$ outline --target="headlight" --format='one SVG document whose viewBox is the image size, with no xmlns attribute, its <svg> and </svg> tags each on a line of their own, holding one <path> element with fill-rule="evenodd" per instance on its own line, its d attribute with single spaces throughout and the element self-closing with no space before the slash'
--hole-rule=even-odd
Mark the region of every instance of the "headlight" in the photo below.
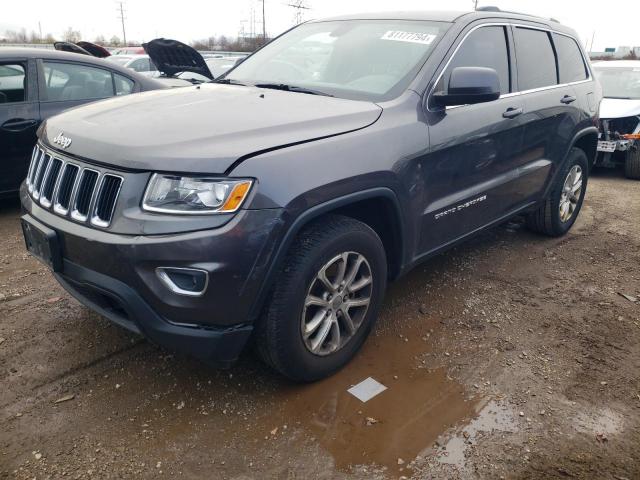
<svg viewBox="0 0 640 480">
<path fill-rule="evenodd" d="M 252 180 L 225 180 L 200 177 L 187 177 L 168 175 L 154 174 L 147 187 L 144 197 L 142 206 L 144 210 L 155 212 L 182 214 L 196 214 L 229 213 L 237 211 L 247 196 L 252 184 Z"/>
</svg>

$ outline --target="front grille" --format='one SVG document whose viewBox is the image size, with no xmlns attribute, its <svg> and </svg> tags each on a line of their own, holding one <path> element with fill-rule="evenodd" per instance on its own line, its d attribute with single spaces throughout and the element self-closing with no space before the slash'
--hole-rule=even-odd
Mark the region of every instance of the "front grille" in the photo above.
<svg viewBox="0 0 640 480">
<path fill-rule="evenodd" d="M 111 173 L 100 172 L 96 170 L 51 154 L 39 146 L 35 146 L 27 176 L 27 188 L 32 198 L 45 208 L 53 207 L 53 211 L 58 215 L 65 216 L 69 215 L 73 220 L 80 222 L 89 222 L 93 225 L 103 228 L 108 227 L 112 220 L 119 194 L 123 181 L 122 177 Z"/>
</svg>

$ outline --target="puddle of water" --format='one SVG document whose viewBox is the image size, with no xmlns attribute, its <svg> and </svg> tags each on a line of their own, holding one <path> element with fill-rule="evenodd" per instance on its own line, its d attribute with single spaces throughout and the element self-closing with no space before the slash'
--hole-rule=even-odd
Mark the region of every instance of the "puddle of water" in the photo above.
<svg viewBox="0 0 640 480">
<path fill-rule="evenodd" d="M 370 464 L 385 466 L 392 472 L 407 472 L 409 463 L 421 452 L 430 447 L 442 433 L 474 413 L 477 400 L 467 400 L 462 386 L 449 379 L 443 370 L 429 370 L 417 367 L 420 363 L 419 359 L 428 349 L 428 343 L 422 339 L 429 328 L 426 324 L 420 328 L 413 327 L 401 337 L 390 334 L 381 334 L 370 338 L 358 356 L 345 368 L 329 379 L 310 385 L 289 387 L 280 392 L 276 401 L 282 403 L 281 417 L 264 426 L 265 432 L 256 432 L 263 435 L 284 424 L 301 426 L 320 443 L 333 457 L 337 468 L 348 471 L 352 466 Z M 364 404 L 349 393 L 347 389 L 370 376 L 389 388 Z"/>
<path fill-rule="evenodd" d="M 578 413 L 573 423 L 577 431 L 588 434 L 603 435 L 616 435 L 623 431 L 625 422 L 623 417 L 619 414 L 610 409 L 605 407 L 595 412 L 582 411 Z"/>
<path fill-rule="evenodd" d="M 457 466 L 459 470 L 465 470 L 465 454 L 469 445 L 476 442 L 479 433 L 490 433 L 495 431 L 506 432 L 513 432 L 517 430 L 517 421 L 516 416 L 513 411 L 506 406 L 492 400 L 487 403 L 477 404 L 478 410 L 476 416 L 463 428 L 459 429 L 454 435 L 440 443 L 445 446 L 437 452 L 437 460 L 441 463 Z"/>
</svg>

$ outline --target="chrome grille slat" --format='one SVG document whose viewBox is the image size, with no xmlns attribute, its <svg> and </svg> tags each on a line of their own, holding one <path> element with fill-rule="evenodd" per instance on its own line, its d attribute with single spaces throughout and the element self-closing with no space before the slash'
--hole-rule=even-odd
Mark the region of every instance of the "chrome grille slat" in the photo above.
<svg viewBox="0 0 640 480">
<path fill-rule="evenodd" d="M 91 220 L 92 224 L 102 227 L 106 227 L 110 224 L 115 208 L 115 204 L 123 182 L 123 178 L 112 174 L 106 174 L 102 176 Z"/>
<path fill-rule="evenodd" d="M 49 164 L 41 189 L 40 200 L 41 205 L 47 208 L 51 206 L 54 190 L 58 183 L 60 170 L 62 165 L 62 160 L 53 157 Z"/>
<path fill-rule="evenodd" d="M 51 158 L 51 156 L 45 153 L 41 158 L 36 175 L 34 186 L 33 195 L 34 199 L 38 200 L 40 196 L 41 188 L 49 166 Z"/>
<path fill-rule="evenodd" d="M 55 196 L 54 207 L 54 211 L 59 214 L 64 216 L 68 213 L 71 200 L 80 168 L 74 164 L 68 163 L 63 166 L 63 171 L 59 185 Z"/>
<path fill-rule="evenodd" d="M 82 172 L 78 181 L 78 187 L 72 205 L 71 217 L 75 220 L 83 222 L 87 220 L 92 203 L 95 195 L 97 183 L 100 175 L 97 171 L 91 169 L 85 168 Z"/>
<path fill-rule="evenodd" d="M 26 181 L 28 191 L 32 198 L 45 208 L 50 209 L 56 214 L 64 217 L 69 216 L 72 220 L 83 223 L 87 223 L 102 228 L 107 228 L 112 222 L 115 209 L 124 180 L 121 176 L 108 172 L 102 173 L 95 169 L 80 165 L 52 153 L 37 145 L 34 149 L 28 171 Z"/>
</svg>

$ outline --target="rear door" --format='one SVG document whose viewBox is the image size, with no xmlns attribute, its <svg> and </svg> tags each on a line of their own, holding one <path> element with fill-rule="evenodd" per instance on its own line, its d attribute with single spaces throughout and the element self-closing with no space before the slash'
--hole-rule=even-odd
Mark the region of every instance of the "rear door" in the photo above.
<svg viewBox="0 0 640 480">
<path fill-rule="evenodd" d="M 81 63 L 75 63 L 46 60 L 42 60 L 40 68 L 40 80 L 41 115 L 43 120 L 70 108 L 98 100 L 131 93 L 134 91 L 135 85 L 132 79 L 107 69 Z"/>
<path fill-rule="evenodd" d="M 467 34 L 453 55 L 436 85 L 435 91 L 445 91 L 452 70 L 457 67 L 488 67 L 497 70 L 500 79 L 501 97 L 495 101 L 473 105 L 458 106 L 435 111 L 429 106 L 428 119 L 431 150 L 422 160 L 420 165 L 425 187 L 421 225 L 420 254 L 427 254 L 500 218 L 520 204 L 522 200 L 514 170 L 520 162 L 523 132 L 521 119 L 524 109 L 521 97 L 514 95 L 515 65 L 510 39 L 510 28 L 506 25 L 489 25 L 479 27 Z"/>
<path fill-rule="evenodd" d="M 0 196 L 18 190 L 21 182 L 25 178 L 31 153 L 36 141 L 36 132 L 39 122 L 39 112 L 37 94 L 37 84 L 34 61 L 25 59 L 0 60 Z"/>
<path fill-rule="evenodd" d="M 530 177 L 531 182 L 525 186 L 529 195 L 536 199 L 542 198 L 546 185 L 566 155 L 568 147 L 580 122 L 581 111 L 574 86 L 568 80 L 572 78 L 569 73 L 574 67 L 558 60 L 558 51 L 550 31 L 534 27 L 514 26 L 513 31 L 518 75 L 518 88 L 524 100 L 526 112 L 523 118 L 525 122 L 522 162 L 534 168 L 536 173 Z M 564 44 L 560 52 L 564 52 Z"/>
</svg>

